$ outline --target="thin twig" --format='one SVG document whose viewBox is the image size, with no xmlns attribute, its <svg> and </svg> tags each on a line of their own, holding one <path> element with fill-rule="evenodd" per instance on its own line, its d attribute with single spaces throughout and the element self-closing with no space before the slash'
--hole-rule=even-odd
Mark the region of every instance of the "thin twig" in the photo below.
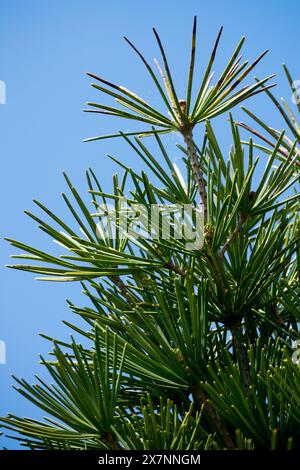
<svg viewBox="0 0 300 470">
<path fill-rule="evenodd" d="M 112 279 L 115 284 L 119 289 L 121 293 L 126 299 L 126 300 L 131 306 L 134 305 L 132 298 L 128 289 L 124 282 L 122 281 L 121 277 L 117 275 L 118 276 L 114 276 Z"/>
<path fill-rule="evenodd" d="M 257 131 L 249 126 L 242 122 L 237 122 L 236 124 L 241 127 L 245 129 L 262 140 L 273 148 L 275 148 L 275 144 Z M 289 152 L 282 147 L 278 147 L 278 152 L 284 156 L 284 157 L 289 158 Z M 288 138 L 284 135 L 284 140 L 286 140 L 291 147 L 293 146 L 293 142 Z M 296 146 L 295 151 L 296 154 L 300 156 L 300 151 Z M 300 166 L 300 162 L 296 161 L 295 160 L 295 165 Z"/>
<path fill-rule="evenodd" d="M 218 252 L 220 258 L 223 259 L 226 251 L 227 251 L 233 241 L 241 230 L 247 218 L 247 216 L 246 214 L 242 214 L 240 217 L 239 221 L 235 228 L 232 232 L 228 239 L 221 249 Z"/>
<path fill-rule="evenodd" d="M 170 261 L 164 265 L 164 268 L 169 269 L 177 274 L 178 274 L 184 277 L 185 275 L 186 277 L 186 271 L 180 268 Z"/>
<path fill-rule="evenodd" d="M 280 311 L 278 305 L 273 305 L 273 311 L 276 318 L 280 326 L 286 330 L 288 330 L 288 329 L 285 323 L 281 317 L 280 315 Z"/>
</svg>

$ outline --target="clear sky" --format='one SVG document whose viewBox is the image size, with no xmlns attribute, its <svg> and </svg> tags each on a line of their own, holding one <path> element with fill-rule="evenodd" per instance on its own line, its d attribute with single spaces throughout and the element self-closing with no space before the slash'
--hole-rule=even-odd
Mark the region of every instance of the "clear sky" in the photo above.
<svg viewBox="0 0 300 470">
<path fill-rule="evenodd" d="M 127 128 L 129 124 L 82 113 L 86 101 L 100 97 L 89 87 L 90 79 L 84 75 L 84 71 L 92 71 L 134 90 L 153 100 L 149 81 L 143 67 L 121 38 L 125 33 L 151 59 L 158 54 L 151 31 L 152 26 L 156 26 L 166 45 L 179 87 L 183 90 L 187 73 L 188 51 L 193 16 L 197 14 L 199 22 L 198 70 L 202 71 L 219 27 L 223 24 L 225 29 L 217 62 L 222 65 L 240 38 L 246 34 L 244 56 L 252 60 L 267 47 L 270 51 L 255 73 L 262 77 L 276 72 L 277 96 L 291 96 L 281 69 L 282 62 L 287 63 L 295 79 L 300 79 L 299 46 L 299 29 L 300 5 L 297 0 L 234 1 L 214 0 L 166 0 L 143 2 L 135 0 L 111 1 L 91 0 L 0 0 L 0 79 L 6 83 L 6 105 L 0 104 L 1 206 L 1 237 L 8 236 L 44 249 L 50 246 L 52 241 L 41 233 L 33 222 L 23 214 L 23 210 L 35 210 L 31 198 L 36 198 L 61 215 L 67 213 L 59 194 L 66 189 L 61 173 L 65 169 L 81 192 L 85 191 L 84 170 L 91 165 L 108 190 L 112 175 L 118 168 L 104 156 L 110 152 L 128 164 L 141 165 L 124 144 L 115 140 L 82 144 L 82 138 Z M 34 282 L 33 275 L 3 268 L 13 250 L 7 243 L 0 241 L 1 313 L 0 339 L 7 343 L 7 365 L 0 365 L 0 415 L 10 412 L 23 416 L 41 417 L 42 413 L 35 409 L 12 389 L 11 372 L 32 382 L 34 372 L 43 373 L 38 363 L 38 355 L 49 351 L 51 345 L 38 336 L 39 331 L 60 339 L 70 336 L 70 331 L 61 324 L 61 320 L 75 321 L 64 300 L 69 297 L 76 303 L 83 303 L 79 284 L 54 284 Z M 248 103 L 248 107 L 269 120 L 276 128 L 284 125 L 266 97 L 261 96 Z M 228 126 L 225 117 L 218 126 L 220 139 L 226 146 L 229 142 Z M 15 447 L 16 443 L 0 436 L 0 446 Z M 246 118 L 237 108 L 233 115 Z M 175 137 L 168 142 L 174 152 Z"/>
</svg>

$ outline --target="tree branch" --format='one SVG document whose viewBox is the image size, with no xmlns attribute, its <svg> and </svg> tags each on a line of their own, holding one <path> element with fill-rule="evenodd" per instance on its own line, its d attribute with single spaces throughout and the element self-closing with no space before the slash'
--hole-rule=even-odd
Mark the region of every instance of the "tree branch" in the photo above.
<svg viewBox="0 0 300 470">
<path fill-rule="evenodd" d="M 102 438 L 103 442 L 104 442 L 113 450 L 121 450 L 121 448 L 118 444 L 114 439 L 114 437 L 112 431 L 108 431 L 106 435 Z"/>
<path fill-rule="evenodd" d="M 207 220 L 207 195 L 205 182 L 202 171 L 200 167 L 197 154 L 195 145 L 193 141 L 192 127 L 190 127 L 186 130 L 182 131 L 182 135 L 187 146 L 187 153 L 192 166 L 193 171 L 198 189 L 199 194 L 203 205 L 204 217 L 204 225 Z"/>
<path fill-rule="evenodd" d="M 232 325 L 231 329 L 233 345 L 234 348 L 240 361 L 244 386 L 245 393 L 248 393 L 249 388 L 250 384 L 250 368 L 246 349 L 244 345 L 241 341 L 241 328 L 240 319 Z"/>
<path fill-rule="evenodd" d="M 177 274 L 178 274 L 184 277 L 185 275 L 186 277 L 186 271 L 182 269 L 177 266 L 171 261 L 168 261 L 164 266 L 164 268 L 169 269 Z"/>
<path fill-rule="evenodd" d="M 126 299 L 126 300 L 131 306 L 135 305 L 134 301 L 133 301 L 130 293 L 127 287 L 123 281 L 122 281 L 121 277 L 117 275 L 118 276 L 113 276 L 112 280 L 119 289 L 121 293 Z"/>
<path fill-rule="evenodd" d="M 226 251 L 227 251 L 231 244 L 234 240 L 238 234 L 241 230 L 247 218 L 247 215 L 245 214 L 241 214 L 240 219 L 234 230 L 232 232 L 228 239 L 224 245 L 218 252 L 219 255 L 221 259 L 223 259 Z"/>
<path fill-rule="evenodd" d="M 236 448 L 234 444 L 227 428 L 218 415 L 215 411 L 213 407 L 209 404 L 201 385 L 202 384 L 198 384 L 191 387 L 192 392 L 200 404 L 201 405 L 203 404 L 206 412 L 211 419 L 223 440 L 225 444 L 227 449 L 232 450 Z"/>
<path fill-rule="evenodd" d="M 273 148 L 275 148 L 275 144 L 257 131 L 249 126 L 242 122 L 236 122 L 237 125 L 245 129 L 262 140 Z M 278 152 L 282 155 L 287 158 L 289 158 L 289 152 L 282 147 L 278 147 Z M 288 139 L 284 137 L 292 148 L 293 142 Z M 295 150 L 295 154 L 296 152 L 300 157 L 300 151 L 296 146 Z M 296 166 L 300 166 L 300 162 L 296 161 L 295 162 Z"/>
</svg>

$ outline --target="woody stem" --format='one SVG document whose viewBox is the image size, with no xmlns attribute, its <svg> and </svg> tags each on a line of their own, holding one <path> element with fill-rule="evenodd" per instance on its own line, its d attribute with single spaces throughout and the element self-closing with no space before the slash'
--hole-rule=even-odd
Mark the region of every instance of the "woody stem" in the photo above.
<svg viewBox="0 0 300 470">
<path fill-rule="evenodd" d="M 183 133 L 184 140 L 186 144 L 187 148 L 187 153 L 192 166 L 193 171 L 196 183 L 203 207 L 204 217 L 204 224 L 207 220 L 207 195 L 205 182 L 204 177 L 202 171 L 200 167 L 199 161 L 195 145 L 193 139 L 192 129 L 190 128 Z"/>
</svg>

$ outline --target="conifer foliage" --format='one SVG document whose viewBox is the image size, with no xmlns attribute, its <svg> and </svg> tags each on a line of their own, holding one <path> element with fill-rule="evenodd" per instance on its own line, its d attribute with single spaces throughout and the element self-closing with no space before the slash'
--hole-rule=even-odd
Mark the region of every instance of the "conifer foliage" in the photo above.
<svg viewBox="0 0 300 470">
<path fill-rule="evenodd" d="M 138 155 L 145 170 L 130 167 L 112 156 L 119 169 L 112 179 L 112 193 L 105 192 L 93 169 L 86 172 L 89 203 L 77 192 L 68 176 L 64 174 L 70 195 L 62 195 L 75 223 L 71 225 L 41 202 L 35 201 L 40 214 L 26 213 L 60 246 L 61 256 L 9 238 L 12 247 L 22 251 L 12 256 L 22 262 L 10 268 L 37 273 L 39 279 L 54 281 L 79 281 L 83 287 L 84 306 L 69 304 L 70 309 L 85 321 L 86 328 L 67 323 L 74 335 L 69 343 L 44 336 L 54 346 L 51 355 L 41 360 L 49 375 L 49 382 L 39 379 L 34 385 L 15 377 L 17 391 L 41 410 L 42 421 L 10 415 L 1 419 L 2 427 L 24 446 L 33 449 L 195 450 L 216 449 L 292 449 L 300 445 L 300 371 L 296 346 L 299 339 L 300 302 L 299 147 L 299 127 L 295 115 L 285 101 L 280 105 L 271 91 L 270 76 L 247 85 L 245 81 L 267 50 L 250 64 L 240 56 L 244 37 L 238 44 L 222 73 L 214 79 L 213 69 L 222 30 L 218 34 L 206 68 L 196 64 L 196 22 L 195 18 L 185 98 L 179 96 L 163 44 L 157 31 L 152 29 L 162 58 L 152 65 L 129 39 L 124 38 L 145 67 L 161 100 L 161 107 L 157 109 L 134 92 L 91 73 L 94 89 L 113 100 L 111 105 L 89 102 L 87 112 L 122 118 L 139 129 L 95 137 L 86 140 L 114 139 L 123 139 L 130 151 Z M 190 249 L 173 231 L 168 239 L 135 236 L 123 232 L 120 221 L 124 212 L 124 197 L 129 207 L 139 204 L 149 217 L 153 205 L 191 206 L 195 214 L 202 207 L 204 225 L 202 246 Z M 236 122 L 230 112 L 232 108 L 259 93 L 270 97 L 282 114 L 291 134 L 275 130 L 246 108 L 246 114 L 264 129 L 261 133 L 244 122 Z M 232 142 L 229 154 L 218 141 L 212 119 L 222 114 L 224 132 L 230 133 Z M 175 153 L 181 152 L 183 171 L 174 162 L 174 148 L 164 141 L 164 133 L 177 132 L 182 138 Z M 297 95 L 290 73 L 284 68 L 296 99 Z M 240 128 L 248 131 L 241 139 Z"/>
</svg>

